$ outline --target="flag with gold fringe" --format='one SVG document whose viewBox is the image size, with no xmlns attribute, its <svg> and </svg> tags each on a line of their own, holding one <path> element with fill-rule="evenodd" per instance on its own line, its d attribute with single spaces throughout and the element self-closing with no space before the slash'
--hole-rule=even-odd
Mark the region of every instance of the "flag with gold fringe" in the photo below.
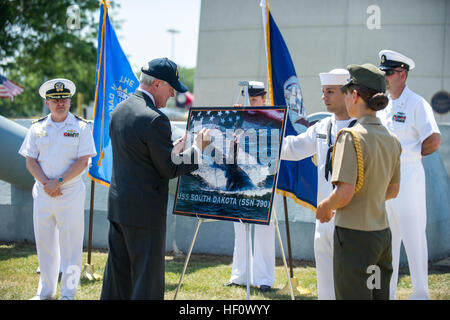
<svg viewBox="0 0 450 320">
<path fill-rule="evenodd" d="M 268 93 L 269 105 L 286 105 L 288 110 L 288 114 L 286 123 L 285 136 L 293 135 L 297 135 L 305 131 L 309 125 L 303 101 L 302 93 L 295 69 L 285 42 L 269 10 L 269 6 L 266 0 L 261 0 L 260 4 L 262 9 L 264 34 L 265 38 L 268 76 Z M 317 204 L 317 168 L 311 157 L 300 161 L 281 161 L 277 187 L 277 193 L 293 198 L 298 203 L 315 211 Z"/>
<path fill-rule="evenodd" d="M 109 123 L 112 112 L 118 103 L 128 98 L 129 94 L 134 92 L 137 89 L 139 82 L 132 70 L 127 58 L 122 49 L 108 15 L 108 1 L 102 0 L 101 3 L 98 38 L 96 80 L 95 87 L 94 118 L 93 135 L 97 152 L 97 156 L 92 159 L 92 165 L 89 170 L 89 176 L 96 182 L 106 186 L 110 184 L 112 172 L 112 148 L 109 136 Z"/>
</svg>

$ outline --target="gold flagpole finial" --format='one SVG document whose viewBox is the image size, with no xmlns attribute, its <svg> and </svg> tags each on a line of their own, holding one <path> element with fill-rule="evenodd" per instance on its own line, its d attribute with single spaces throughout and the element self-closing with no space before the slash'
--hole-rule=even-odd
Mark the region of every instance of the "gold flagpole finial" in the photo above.
<svg viewBox="0 0 450 320">
<path fill-rule="evenodd" d="M 99 5 L 102 5 L 102 3 L 105 7 L 110 8 L 110 1 L 104 0 L 100 0 L 99 3 L 100 1 Z"/>
</svg>

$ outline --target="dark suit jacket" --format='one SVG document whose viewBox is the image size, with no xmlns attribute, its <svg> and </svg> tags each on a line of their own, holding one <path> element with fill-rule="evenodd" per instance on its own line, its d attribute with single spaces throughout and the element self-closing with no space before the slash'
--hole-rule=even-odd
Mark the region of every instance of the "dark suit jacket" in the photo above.
<svg viewBox="0 0 450 320">
<path fill-rule="evenodd" d="M 188 173 L 197 169 L 199 165 L 193 163 L 195 152 L 192 147 L 185 151 L 190 156 L 191 164 L 182 163 L 176 166 L 171 159 L 171 153 L 173 146 L 171 139 L 171 129 L 170 122 L 166 115 L 156 108 L 149 96 L 138 90 L 127 99 L 121 102 L 112 113 L 110 124 L 110 133 L 113 155 L 113 163 L 112 176 L 109 193 L 108 206 L 108 219 L 125 225 L 145 228 L 158 229 L 165 233 L 165 229 L 168 195 L 168 185 L 169 179 Z"/>
</svg>

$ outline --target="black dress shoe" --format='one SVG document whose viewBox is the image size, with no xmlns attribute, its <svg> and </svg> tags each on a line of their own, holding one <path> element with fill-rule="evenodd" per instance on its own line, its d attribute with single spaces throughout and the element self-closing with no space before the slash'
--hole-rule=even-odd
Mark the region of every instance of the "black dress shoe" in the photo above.
<svg viewBox="0 0 450 320">
<path fill-rule="evenodd" d="M 228 282 L 223 285 L 226 287 L 237 286 L 239 285 L 231 281 Z"/>
<path fill-rule="evenodd" d="M 269 286 L 265 285 L 261 285 L 259 289 L 260 289 L 261 292 L 267 292 L 272 288 Z"/>
</svg>

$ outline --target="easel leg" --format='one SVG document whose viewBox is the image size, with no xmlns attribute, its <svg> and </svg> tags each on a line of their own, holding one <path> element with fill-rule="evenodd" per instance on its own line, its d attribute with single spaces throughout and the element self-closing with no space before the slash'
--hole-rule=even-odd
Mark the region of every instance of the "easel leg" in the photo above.
<svg viewBox="0 0 450 320">
<path fill-rule="evenodd" d="M 283 261 L 285 268 L 286 273 L 289 285 L 291 297 L 292 300 L 295 300 L 295 298 L 291 281 L 291 279 L 288 268 L 282 243 L 282 242 L 278 225 L 278 222 L 276 214 L 276 210 L 273 210 L 273 216 L 275 220 L 274 221 L 278 239 L 281 252 Z"/>
<path fill-rule="evenodd" d="M 193 247 L 195 243 L 195 242 L 199 229 L 200 226 L 203 221 L 203 219 L 198 219 L 196 228 L 190 247 L 187 255 L 186 258 L 183 270 L 177 287 L 176 292 L 174 296 L 174 299 L 175 301 L 179 290 L 181 286 L 182 281 L 188 265 Z"/>
</svg>

